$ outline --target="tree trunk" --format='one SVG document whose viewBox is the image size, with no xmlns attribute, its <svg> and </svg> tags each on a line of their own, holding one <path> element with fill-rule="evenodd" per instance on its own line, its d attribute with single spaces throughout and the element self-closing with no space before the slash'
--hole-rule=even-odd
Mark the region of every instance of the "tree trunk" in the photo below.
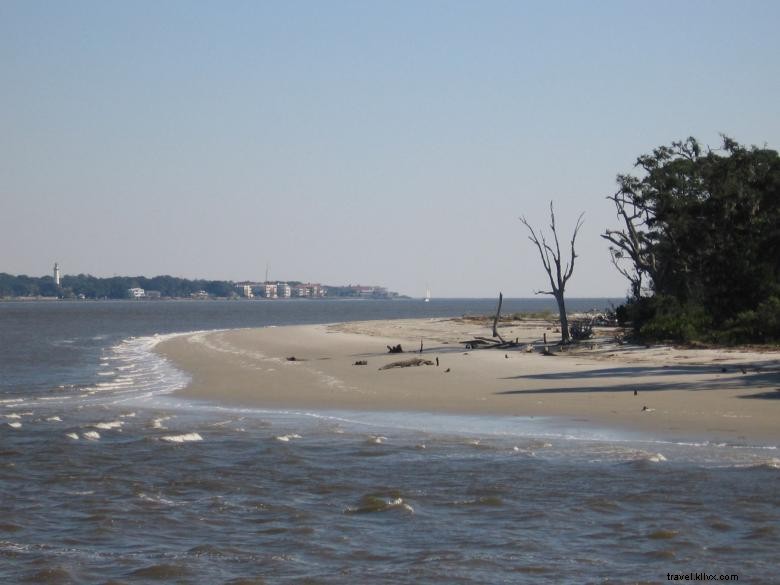
<svg viewBox="0 0 780 585">
<path fill-rule="evenodd" d="M 568 322 L 563 294 L 554 295 L 558 305 L 561 330 L 561 340 L 562 344 L 566 344 L 570 343 L 570 339 Z"/>
</svg>

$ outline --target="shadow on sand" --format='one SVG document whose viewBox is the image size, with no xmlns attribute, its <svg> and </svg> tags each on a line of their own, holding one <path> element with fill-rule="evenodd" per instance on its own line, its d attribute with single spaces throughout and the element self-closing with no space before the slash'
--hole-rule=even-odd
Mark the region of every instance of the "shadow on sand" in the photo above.
<svg viewBox="0 0 780 585">
<path fill-rule="evenodd" d="M 495 393 L 499 395 L 531 394 L 586 393 L 592 392 L 607 393 L 631 392 L 635 390 L 639 392 L 670 390 L 744 389 L 769 387 L 780 385 L 780 364 L 773 360 L 744 366 L 703 364 L 699 365 L 641 366 L 632 366 L 609 368 L 587 371 L 572 371 L 522 375 L 503 379 L 514 380 L 568 381 L 581 382 L 576 385 L 553 388 L 517 390 L 509 390 Z M 749 398 L 780 399 L 780 388 L 773 390 L 760 392 L 740 397 Z M 703 375 L 710 376 L 705 380 L 699 380 L 688 382 L 678 381 L 665 381 L 663 377 L 678 376 L 686 376 L 699 377 Z M 583 381 L 597 380 L 618 380 L 619 384 L 609 385 L 581 385 Z"/>
</svg>

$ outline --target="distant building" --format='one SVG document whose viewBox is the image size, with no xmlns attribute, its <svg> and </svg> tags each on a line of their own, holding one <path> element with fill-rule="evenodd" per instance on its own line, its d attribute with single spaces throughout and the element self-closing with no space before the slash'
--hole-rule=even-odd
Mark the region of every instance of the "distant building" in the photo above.
<svg viewBox="0 0 780 585">
<path fill-rule="evenodd" d="M 146 290 L 145 293 L 145 298 L 152 299 L 160 299 L 162 295 L 160 291 L 152 290 Z"/>
<path fill-rule="evenodd" d="M 291 286 L 287 283 L 277 283 L 277 296 L 281 298 L 290 298 L 292 295 L 292 290 Z"/>
<path fill-rule="evenodd" d="M 295 295 L 302 298 L 320 298 L 325 296 L 325 289 L 319 284 L 308 283 L 299 285 L 295 290 Z"/>
<path fill-rule="evenodd" d="M 197 300 L 204 300 L 209 298 L 209 294 L 205 291 L 201 290 L 190 294 L 190 298 Z"/>
<path fill-rule="evenodd" d="M 128 297 L 134 299 L 138 299 L 143 298 L 146 296 L 144 288 L 132 288 L 128 289 Z"/>
<path fill-rule="evenodd" d="M 53 268 L 53 278 L 55 286 L 59 287 L 61 283 L 61 273 L 59 265 L 56 261 Z"/>
<path fill-rule="evenodd" d="M 254 296 L 252 283 L 240 283 L 236 285 L 236 287 L 242 296 L 249 299 L 253 298 Z"/>
<path fill-rule="evenodd" d="M 262 287 L 263 292 L 263 296 L 268 299 L 277 298 L 277 285 L 275 284 L 265 282 Z"/>
</svg>

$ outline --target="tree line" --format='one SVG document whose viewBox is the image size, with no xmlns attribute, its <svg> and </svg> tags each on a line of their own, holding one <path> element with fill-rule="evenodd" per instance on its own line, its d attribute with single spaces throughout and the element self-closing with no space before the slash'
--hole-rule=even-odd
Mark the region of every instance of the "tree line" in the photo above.
<svg viewBox="0 0 780 585">
<path fill-rule="evenodd" d="M 58 288 L 51 276 L 35 277 L 23 275 L 16 276 L 0 272 L 0 297 L 34 297 L 38 296 L 67 298 L 81 296 L 91 299 L 121 299 L 128 298 L 128 289 L 133 288 L 142 288 L 148 291 L 158 291 L 162 297 L 188 297 L 193 293 L 204 291 L 214 297 L 229 297 L 235 294 L 235 284 L 229 281 L 211 280 L 193 280 L 164 275 L 152 277 L 137 276 L 133 277 L 119 276 L 103 278 L 83 274 L 63 276 Z"/>
</svg>

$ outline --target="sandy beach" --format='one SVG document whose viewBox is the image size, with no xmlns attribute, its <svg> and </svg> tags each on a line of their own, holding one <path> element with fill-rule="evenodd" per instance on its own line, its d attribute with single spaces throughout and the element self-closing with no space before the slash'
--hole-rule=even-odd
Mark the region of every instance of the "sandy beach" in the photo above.
<svg viewBox="0 0 780 585">
<path fill-rule="evenodd" d="M 564 417 L 577 424 L 638 431 L 660 437 L 731 442 L 757 442 L 773 444 L 780 442 L 780 352 L 727 349 L 680 349 L 669 346 L 643 347 L 619 343 L 614 329 L 599 329 L 594 340 L 548 357 L 540 353 L 545 332 L 552 342 L 559 337 L 544 319 L 503 322 L 498 330 L 505 339 L 518 339 L 520 347 L 509 349 L 467 349 L 462 342 L 477 336 L 491 336 L 488 319 L 457 318 L 354 322 L 339 324 L 242 329 L 191 334 L 162 342 L 156 350 L 192 376 L 191 384 L 179 393 L 186 397 L 261 408 L 415 411 L 445 413 Z M 415 357 L 431 361 L 433 365 L 383 369 L 386 365 Z M 404 354 L 389 354 L 386 346 L 402 345 Z"/>
</svg>

